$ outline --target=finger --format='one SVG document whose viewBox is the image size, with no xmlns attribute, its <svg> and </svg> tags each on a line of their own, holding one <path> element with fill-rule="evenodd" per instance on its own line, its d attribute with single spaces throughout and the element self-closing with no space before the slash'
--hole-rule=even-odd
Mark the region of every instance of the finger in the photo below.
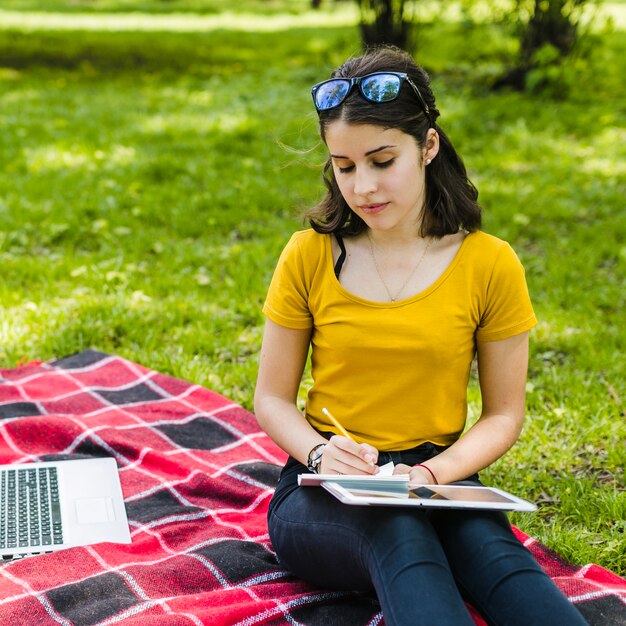
<svg viewBox="0 0 626 626">
<path fill-rule="evenodd" d="M 359 444 L 354 441 L 353 440 L 340 435 L 334 435 L 330 440 L 330 442 L 342 450 L 359 457 L 365 461 L 366 463 L 375 464 L 378 458 L 378 450 L 372 446 L 365 443 Z"/>
<path fill-rule="evenodd" d="M 351 454 L 343 452 L 335 457 L 332 466 L 343 474 L 376 474 L 379 470 L 378 466 L 371 463 L 367 463 L 359 457 Z"/>
<path fill-rule="evenodd" d="M 345 445 L 345 439 L 341 437 L 337 436 L 337 440 L 333 437 L 325 448 L 323 458 L 326 461 L 322 467 L 345 474 L 372 474 L 377 473 L 379 468 L 375 464 L 366 462 L 362 457 L 355 453 L 360 451 L 360 447 L 352 442 L 348 442 L 353 445 Z"/>
<path fill-rule="evenodd" d="M 375 465 L 378 458 L 378 451 L 369 444 L 358 444 L 352 440 L 342 436 L 336 435 L 330 438 L 329 444 L 337 450 L 336 457 L 345 464 L 352 467 L 360 473 L 365 473 L 372 474 L 377 473 L 379 468 Z"/>
<path fill-rule="evenodd" d="M 394 466 L 393 474 L 395 475 L 404 474 L 410 474 L 412 467 L 405 464 L 398 464 Z"/>
<path fill-rule="evenodd" d="M 329 440 L 329 444 L 341 450 L 355 454 L 359 447 L 357 443 L 351 439 L 340 435 L 333 435 Z"/>
<path fill-rule="evenodd" d="M 337 445 L 339 437 L 335 436 L 329 440 L 328 444 L 324 448 L 320 465 L 320 473 L 325 474 L 337 474 L 346 473 L 345 469 L 346 464 L 339 459 L 348 455 L 341 447 Z"/>
<path fill-rule="evenodd" d="M 332 464 L 332 473 L 335 473 L 343 475 L 352 475 L 365 476 L 374 474 L 378 467 L 367 464 L 356 465 L 350 462 L 344 462 L 341 460 L 335 459 Z"/>
<path fill-rule="evenodd" d="M 372 446 L 368 444 L 363 443 L 361 446 L 360 456 L 366 463 L 376 464 L 378 460 L 378 450 Z"/>
</svg>

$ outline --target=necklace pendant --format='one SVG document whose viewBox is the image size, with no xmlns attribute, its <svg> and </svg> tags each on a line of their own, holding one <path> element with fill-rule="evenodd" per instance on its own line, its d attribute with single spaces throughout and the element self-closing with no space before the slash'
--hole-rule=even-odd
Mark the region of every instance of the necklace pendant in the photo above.
<svg viewBox="0 0 626 626">
<path fill-rule="evenodd" d="M 426 245 L 417 263 L 413 268 L 401 287 L 394 296 L 391 292 L 386 282 L 376 259 L 374 248 L 370 233 L 368 228 L 367 235 L 371 257 L 377 273 L 390 299 L 390 302 L 395 302 L 408 284 L 411 279 L 416 273 L 424 258 L 429 248 L 433 238 L 428 238 Z"/>
</svg>

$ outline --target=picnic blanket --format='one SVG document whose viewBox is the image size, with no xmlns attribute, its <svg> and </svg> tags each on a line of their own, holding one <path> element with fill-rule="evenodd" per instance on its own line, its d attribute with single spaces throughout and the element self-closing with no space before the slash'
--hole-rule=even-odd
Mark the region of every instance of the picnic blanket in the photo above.
<svg viewBox="0 0 626 626">
<path fill-rule="evenodd" d="M 32 363 L 13 370 L 0 370 L 0 463 L 111 456 L 118 462 L 132 538 L 131 545 L 104 543 L 0 563 L 0 625 L 84 626 L 118 624 L 125 626 L 316 625 L 366 626 L 384 623 L 375 595 L 317 589 L 291 576 L 277 562 L 269 540 L 266 523 L 267 507 L 285 455 L 259 428 L 253 415 L 218 393 L 154 371 L 119 357 L 90 350 L 52 362 Z M 516 529 L 519 538 L 593 626 L 626 625 L 626 581 L 597 565 L 573 566 L 539 543 Z M 473 613 L 477 625 L 485 623 Z"/>
</svg>

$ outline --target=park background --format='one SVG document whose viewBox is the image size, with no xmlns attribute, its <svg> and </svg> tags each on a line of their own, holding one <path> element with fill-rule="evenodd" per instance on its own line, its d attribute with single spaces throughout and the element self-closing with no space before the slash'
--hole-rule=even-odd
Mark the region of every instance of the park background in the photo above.
<svg viewBox="0 0 626 626">
<path fill-rule="evenodd" d="M 0 0 L 0 368 L 35 359 L 48 360 L 93 347 L 214 389 L 251 410 L 263 321 L 261 306 L 277 257 L 292 231 L 305 227 L 300 214 L 320 197 L 324 149 L 319 140 L 309 87 L 361 46 L 356 3 L 325 0 L 317 11 L 306 0 Z M 539 324 L 532 334 L 525 428 L 517 447 L 483 474 L 487 481 L 539 503 L 538 513 L 513 515 L 511 521 L 576 564 L 593 562 L 626 575 L 626 448 L 624 283 L 626 262 L 626 116 L 623 61 L 626 54 L 626 2 L 593 3 L 577 53 L 557 63 L 547 50 L 522 90 L 493 87 L 514 64 L 519 43 L 501 9 L 507 2 L 418 2 L 414 55 L 431 73 L 444 127 L 463 156 L 485 211 L 485 230 L 511 242 L 525 265 Z M 471 420 L 480 414 L 478 387 L 473 377 L 469 394 Z"/>
</svg>

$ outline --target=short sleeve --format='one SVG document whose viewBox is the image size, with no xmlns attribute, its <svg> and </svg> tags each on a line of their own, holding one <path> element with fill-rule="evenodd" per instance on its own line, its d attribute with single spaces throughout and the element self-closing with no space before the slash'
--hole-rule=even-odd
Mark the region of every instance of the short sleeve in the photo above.
<svg viewBox="0 0 626 626">
<path fill-rule="evenodd" d="M 307 329 L 312 327 L 312 316 L 309 309 L 308 300 L 310 285 L 307 279 L 307 270 L 305 260 L 300 245 L 300 233 L 295 233 L 282 251 L 271 281 L 263 308 L 263 313 L 271 320 L 279 325 L 294 329 Z"/>
<path fill-rule="evenodd" d="M 508 243 L 504 243 L 497 254 L 487 286 L 485 300 L 485 304 L 476 336 L 478 341 L 495 341 L 508 338 L 526 331 L 535 326 L 537 322 L 530 299 L 523 266 L 514 251 Z"/>
</svg>

